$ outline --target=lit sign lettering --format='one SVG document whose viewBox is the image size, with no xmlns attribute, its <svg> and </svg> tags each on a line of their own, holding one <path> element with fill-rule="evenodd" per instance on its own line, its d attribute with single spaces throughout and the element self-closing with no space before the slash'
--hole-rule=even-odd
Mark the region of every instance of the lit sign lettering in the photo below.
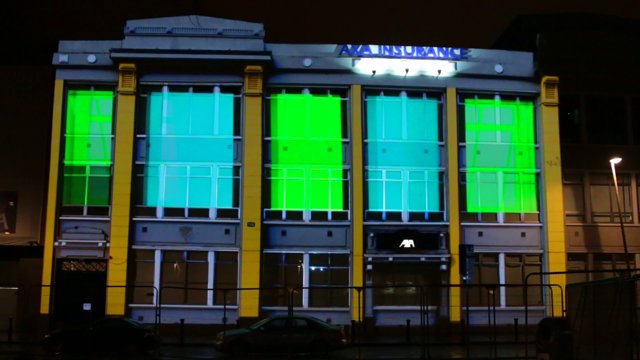
<svg viewBox="0 0 640 360">
<path fill-rule="evenodd" d="M 410 239 L 403 239 L 399 247 L 402 248 L 414 248 L 415 246 L 414 240 Z"/>
<path fill-rule="evenodd" d="M 419 59 L 454 60 L 459 60 L 466 59 L 469 53 L 469 49 L 462 48 L 442 47 L 414 46 L 371 45 L 356 45 L 346 44 L 339 46 L 338 56 L 358 57 L 367 58 L 375 57 L 390 58 Z"/>
</svg>

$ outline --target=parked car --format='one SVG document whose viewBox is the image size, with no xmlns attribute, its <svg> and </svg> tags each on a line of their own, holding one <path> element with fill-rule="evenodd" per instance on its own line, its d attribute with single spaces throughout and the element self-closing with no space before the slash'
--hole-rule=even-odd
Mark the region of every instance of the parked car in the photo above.
<svg viewBox="0 0 640 360">
<path fill-rule="evenodd" d="M 284 315 L 270 317 L 260 321 L 246 328 L 241 328 L 223 331 L 218 333 L 215 339 L 214 345 L 216 349 L 222 352 L 238 355 L 256 352 L 306 352 L 324 354 L 330 351 L 344 348 L 348 343 L 342 326 L 331 324 L 310 316 L 296 315 L 290 316 Z"/>
<path fill-rule="evenodd" d="M 41 342 L 42 348 L 47 352 L 53 354 L 84 353 L 143 352 L 152 350 L 159 345 L 160 339 L 152 330 L 133 320 L 122 318 L 105 318 L 89 324 L 72 326 L 55 330 L 46 335 Z"/>
</svg>

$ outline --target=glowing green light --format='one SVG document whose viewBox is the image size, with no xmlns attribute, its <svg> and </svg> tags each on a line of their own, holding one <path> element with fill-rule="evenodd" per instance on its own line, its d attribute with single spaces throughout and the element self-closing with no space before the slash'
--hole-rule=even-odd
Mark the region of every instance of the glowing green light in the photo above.
<svg viewBox="0 0 640 360">
<path fill-rule="evenodd" d="M 64 153 L 63 205 L 108 205 L 109 201 L 112 155 L 113 91 L 74 90 L 68 90 L 67 95 Z"/>
<path fill-rule="evenodd" d="M 272 159 L 271 208 L 290 210 L 343 210 L 343 166 L 341 101 L 339 96 L 322 96 L 307 94 L 274 94 L 271 99 L 271 153 Z"/>
<path fill-rule="evenodd" d="M 513 101 L 482 99 L 466 99 L 465 104 L 465 124 L 467 177 L 467 211 L 471 212 L 522 213 L 538 211 L 534 111 L 533 103 L 529 101 Z"/>
<path fill-rule="evenodd" d="M 406 96 L 369 96 L 367 100 L 367 158 L 368 209 L 375 211 L 420 211 L 427 212 L 440 210 L 438 131 L 438 104 L 436 100 L 425 98 L 410 98 Z"/>
<path fill-rule="evenodd" d="M 232 165 L 234 161 L 233 137 L 234 115 L 234 95 L 229 93 L 209 93 L 175 92 L 154 92 L 149 95 L 148 126 L 148 139 L 149 143 L 145 181 L 145 190 L 144 205 L 151 206 L 201 208 L 231 208 L 233 203 Z"/>
</svg>

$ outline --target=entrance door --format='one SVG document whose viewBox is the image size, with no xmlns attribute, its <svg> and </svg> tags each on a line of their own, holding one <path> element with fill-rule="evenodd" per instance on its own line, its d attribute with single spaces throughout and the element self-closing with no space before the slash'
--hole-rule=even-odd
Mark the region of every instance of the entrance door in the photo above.
<svg viewBox="0 0 640 360">
<path fill-rule="evenodd" d="M 107 273 L 107 260 L 67 259 L 58 259 L 56 265 L 53 312 L 56 321 L 71 322 L 81 321 L 86 322 L 104 317 L 105 313 Z"/>
</svg>

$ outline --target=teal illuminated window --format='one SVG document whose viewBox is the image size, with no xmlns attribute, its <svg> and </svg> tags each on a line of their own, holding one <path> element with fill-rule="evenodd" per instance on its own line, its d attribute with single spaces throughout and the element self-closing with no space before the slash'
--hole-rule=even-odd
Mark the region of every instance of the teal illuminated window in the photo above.
<svg viewBox="0 0 640 360">
<path fill-rule="evenodd" d="M 441 127 L 440 98 L 422 93 L 392 92 L 387 91 L 368 94 L 366 98 L 366 178 L 367 192 L 366 219 L 371 220 L 391 220 L 414 221 L 443 220 L 442 189 L 442 171 L 440 165 Z"/>
<path fill-rule="evenodd" d="M 282 211 L 298 211 L 302 212 L 315 211 L 329 212 L 346 210 L 348 206 L 348 192 L 345 188 L 347 184 L 343 150 L 344 126 L 343 101 L 339 95 L 326 94 L 300 94 L 279 93 L 270 95 L 270 162 L 267 176 L 270 182 L 270 209 Z"/>
<path fill-rule="evenodd" d="M 113 110 L 114 92 L 109 90 L 97 90 L 93 89 L 83 90 L 67 90 L 64 138 L 64 158 L 62 200 L 62 213 L 66 215 L 108 215 L 108 208 L 110 201 L 112 154 L 113 122 Z"/>
<path fill-rule="evenodd" d="M 464 129 L 463 138 L 466 145 L 464 160 L 465 190 L 466 194 L 463 206 L 468 213 L 514 213 L 521 214 L 538 212 L 538 168 L 536 156 L 535 118 L 533 101 L 518 99 L 504 99 L 497 95 L 493 98 L 464 98 Z"/>
<path fill-rule="evenodd" d="M 192 88 L 164 86 L 160 91 L 152 91 L 146 94 L 146 118 L 142 127 L 138 132 L 138 146 L 137 163 L 141 165 L 137 174 L 143 178 L 139 191 L 138 205 L 142 208 L 153 208 L 157 217 L 171 216 L 216 218 L 221 216 L 221 211 L 232 209 L 233 217 L 237 217 L 239 174 L 235 147 L 237 120 L 236 97 L 235 93 L 222 91 L 219 87 Z"/>
</svg>

